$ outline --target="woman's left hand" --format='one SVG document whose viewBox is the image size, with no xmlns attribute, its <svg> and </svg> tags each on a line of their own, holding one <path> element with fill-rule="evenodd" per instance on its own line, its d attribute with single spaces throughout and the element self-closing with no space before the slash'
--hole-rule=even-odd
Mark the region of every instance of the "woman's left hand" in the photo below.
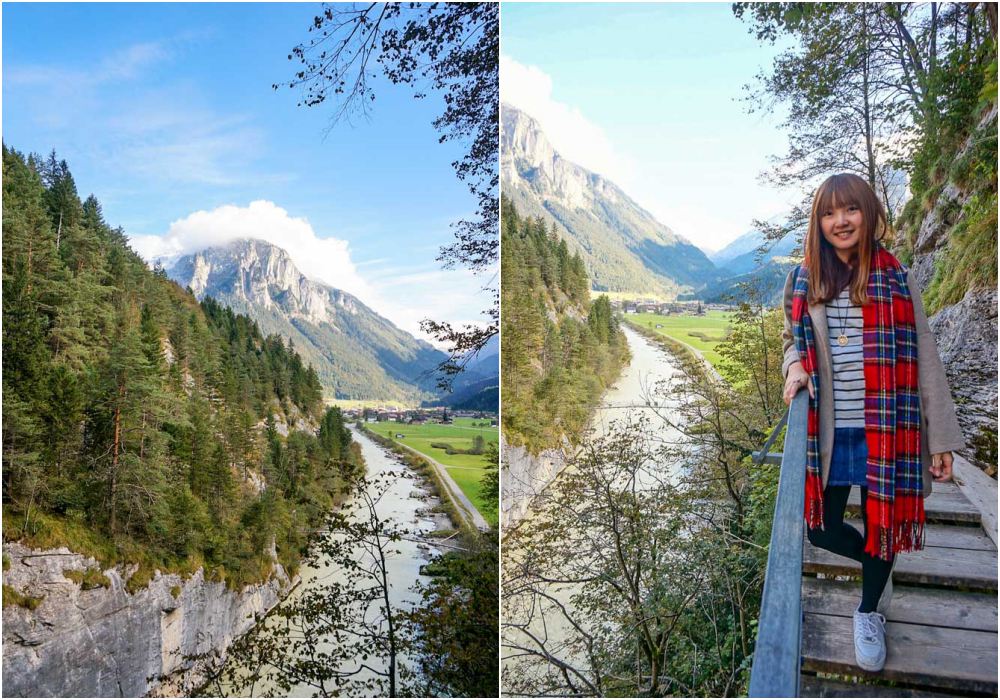
<svg viewBox="0 0 1000 700">
<path fill-rule="evenodd" d="M 953 456 L 951 452 L 933 454 L 930 469 L 935 481 L 940 482 L 946 482 L 952 480 L 952 474 Z"/>
</svg>

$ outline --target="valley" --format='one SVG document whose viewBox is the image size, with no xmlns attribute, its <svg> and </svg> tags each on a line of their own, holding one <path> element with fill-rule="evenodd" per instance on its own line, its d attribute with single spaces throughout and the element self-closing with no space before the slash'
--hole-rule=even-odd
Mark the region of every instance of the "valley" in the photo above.
<svg viewBox="0 0 1000 700">
<path fill-rule="evenodd" d="M 674 315 L 666 316 L 649 313 L 627 314 L 624 318 L 625 322 L 642 329 L 673 339 L 697 351 L 718 370 L 723 359 L 715 349 L 729 335 L 732 313 L 727 311 L 710 310 L 701 315 Z"/>
</svg>

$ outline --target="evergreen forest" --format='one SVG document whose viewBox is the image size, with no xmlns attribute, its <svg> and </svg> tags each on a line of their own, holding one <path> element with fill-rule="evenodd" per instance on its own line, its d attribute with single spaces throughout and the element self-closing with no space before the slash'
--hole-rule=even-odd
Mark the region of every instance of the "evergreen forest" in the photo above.
<svg viewBox="0 0 1000 700">
<path fill-rule="evenodd" d="M 560 445 L 564 436 L 576 441 L 585 428 L 595 403 L 629 360 L 627 343 L 606 295 L 589 300 L 590 281 L 579 253 L 570 254 L 567 244 L 540 218 L 522 218 L 510 201 L 501 200 L 501 236 L 504 259 L 501 283 L 503 315 L 502 321 L 503 351 L 502 355 L 503 435 L 510 444 L 525 446 L 532 452 Z"/>
<path fill-rule="evenodd" d="M 155 569 L 188 573 L 204 565 L 207 577 L 236 586 L 268 578 L 276 560 L 293 572 L 307 544 L 307 533 L 334 504 L 345 484 L 363 470 L 363 461 L 338 409 L 323 410 L 321 385 L 315 372 L 279 336 L 264 336 L 255 322 L 207 298 L 201 303 L 158 270 L 151 270 L 129 246 L 125 232 L 108 224 L 94 195 L 81 200 L 65 160 L 23 154 L 3 144 L 3 537 L 37 547 L 65 546 L 98 559 L 105 566 L 126 562 L 138 565 L 126 585 L 132 592 L 146 584 Z"/>
</svg>

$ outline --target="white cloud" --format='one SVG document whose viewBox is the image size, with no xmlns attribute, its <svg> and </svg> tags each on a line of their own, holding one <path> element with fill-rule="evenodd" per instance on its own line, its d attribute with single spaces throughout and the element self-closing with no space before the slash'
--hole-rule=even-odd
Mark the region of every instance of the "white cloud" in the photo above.
<svg viewBox="0 0 1000 700">
<path fill-rule="evenodd" d="M 349 241 L 331 237 L 320 238 L 306 218 L 293 216 L 271 201 L 257 200 L 245 207 L 227 205 L 208 211 L 197 211 L 172 223 L 165 235 L 132 235 L 130 244 L 147 261 L 185 255 L 242 238 L 254 238 L 266 241 L 287 251 L 298 269 L 307 277 L 355 295 L 364 303 L 406 331 L 430 341 L 419 329 L 420 320 L 430 317 L 458 324 L 481 322 L 479 312 L 489 303 L 486 295 L 481 293 L 482 279 L 465 270 L 446 271 L 433 267 L 397 268 L 378 268 L 379 260 L 361 264 L 373 268 L 364 278 L 357 272 L 358 265 L 352 262 Z"/>
<path fill-rule="evenodd" d="M 538 67 L 524 65 L 509 57 L 501 55 L 501 100 L 527 113 L 536 120 L 556 151 L 565 158 L 620 184 L 626 181 L 634 170 L 633 165 L 616 152 L 609 139 L 602 129 L 590 121 L 576 108 L 557 101 L 552 97 L 552 78 Z"/>
<path fill-rule="evenodd" d="M 172 52 L 169 47 L 173 40 L 132 44 L 109 54 L 96 64 L 84 69 L 77 67 L 34 65 L 15 66 L 5 72 L 4 79 L 15 84 L 34 85 L 38 84 L 65 89 L 96 86 L 105 83 L 136 79 L 142 75 L 145 70 L 172 58 Z"/>
<path fill-rule="evenodd" d="M 269 201 L 257 200 L 244 207 L 225 205 L 210 211 L 197 211 L 172 223 L 164 236 L 133 236 L 132 246 L 147 260 L 190 254 L 208 247 L 219 246 L 240 238 L 253 238 L 263 240 L 285 249 L 301 272 L 308 277 L 353 294 L 364 300 L 373 297 L 373 289 L 357 272 L 351 260 L 348 241 L 330 237 L 320 239 L 306 218 L 292 216 L 284 209 Z"/>
</svg>

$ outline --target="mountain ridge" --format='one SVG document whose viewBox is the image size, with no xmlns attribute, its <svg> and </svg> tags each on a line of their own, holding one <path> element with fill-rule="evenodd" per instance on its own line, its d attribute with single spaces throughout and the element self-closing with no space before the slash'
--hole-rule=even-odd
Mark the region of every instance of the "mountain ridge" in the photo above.
<svg viewBox="0 0 1000 700">
<path fill-rule="evenodd" d="M 329 285 L 308 278 L 300 272 L 285 249 L 259 239 L 245 238 L 178 257 L 166 271 L 169 277 L 192 290 L 199 299 L 210 296 L 239 313 L 246 313 L 255 319 L 265 333 L 276 333 L 290 340 L 307 361 L 312 364 L 329 396 L 338 399 L 398 400 L 417 403 L 435 397 L 433 369 L 446 358 L 444 353 L 400 329 L 352 295 Z"/>
<path fill-rule="evenodd" d="M 668 298 L 699 289 L 719 279 L 715 266 L 704 253 L 687 239 L 675 233 L 634 201 L 615 183 L 564 158 L 555 150 L 535 120 L 517 108 L 503 103 L 501 114 L 501 178 L 505 195 L 523 216 L 542 216 L 572 248 L 583 256 L 595 291 L 653 293 Z"/>
</svg>

